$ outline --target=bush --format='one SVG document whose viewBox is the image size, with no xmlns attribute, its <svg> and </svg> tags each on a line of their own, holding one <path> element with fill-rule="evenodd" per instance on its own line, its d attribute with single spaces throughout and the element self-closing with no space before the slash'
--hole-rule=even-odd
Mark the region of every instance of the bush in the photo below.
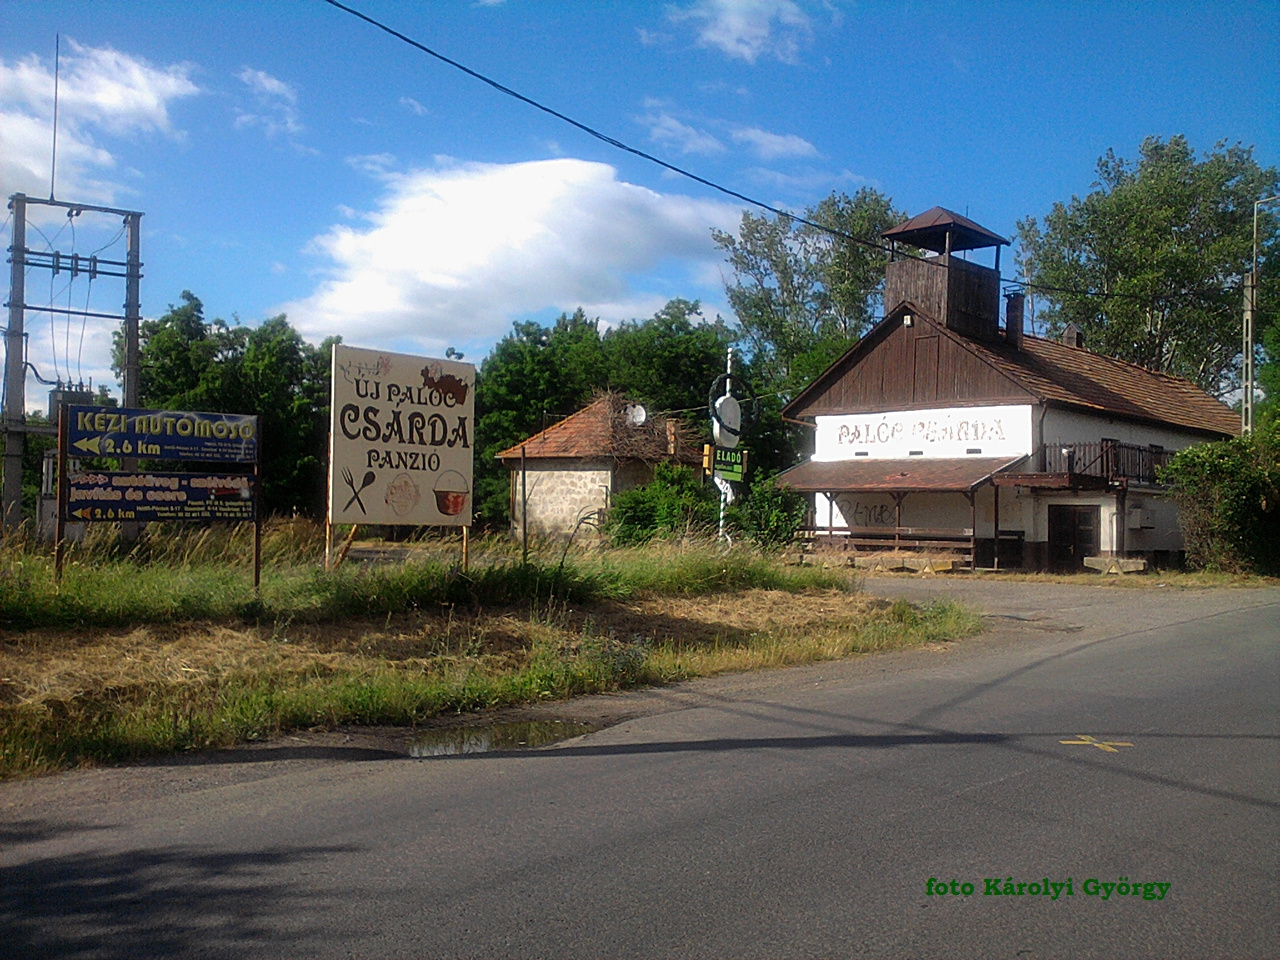
<svg viewBox="0 0 1280 960">
<path fill-rule="evenodd" d="M 717 518 L 717 501 L 713 490 L 706 486 L 691 468 L 665 462 L 656 464 L 653 482 L 616 494 L 606 519 L 605 529 L 615 544 L 628 545 L 644 543 L 657 536 L 682 535 L 707 531 L 715 525 Z"/>
<path fill-rule="evenodd" d="M 1280 573 L 1280 421 L 1272 421 L 1259 427 L 1252 435 L 1194 446 L 1178 453 L 1160 474 L 1161 481 L 1171 484 L 1173 497 L 1179 508 L 1188 563 L 1195 567 L 1232 572 Z"/>
<path fill-rule="evenodd" d="M 769 549 L 780 548 L 791 542 L 803 527 L 808 512 L 808 502 L 805 496 L 791 488 L 777 485 L 773 477 L 753 484 L 745 498 L 731 507 L 729 517 L 735 528 L 762 548 Z"/>
</svg>

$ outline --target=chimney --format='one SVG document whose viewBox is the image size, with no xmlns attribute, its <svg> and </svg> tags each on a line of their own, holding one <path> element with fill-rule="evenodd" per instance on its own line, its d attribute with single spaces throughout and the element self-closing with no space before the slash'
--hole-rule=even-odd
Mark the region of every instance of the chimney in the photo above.
<svg viewBox="0 0 1280 960">
<path fill-rule="evenodd" d="M 1007 343 L 1017 351 L 1022 348 L 1025 294 L 1020 292 L 1006 294 L 1006 317 L 1005 332 Z"/>
</svg>

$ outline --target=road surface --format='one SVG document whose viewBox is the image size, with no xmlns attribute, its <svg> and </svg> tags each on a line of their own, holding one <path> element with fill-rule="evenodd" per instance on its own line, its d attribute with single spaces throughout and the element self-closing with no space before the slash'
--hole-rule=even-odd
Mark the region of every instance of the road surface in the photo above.
<svg viewBox="0 0 1280 960">
<path fill-rule="evenodd" d="M 1280 809 L 1280 590 L 1167 591 L 898 579 L 869 582 L 884 596 L 953 593 L 989 612 L 992 632 L 965 643 L 607 698 L 630 719 L 591 735 L 534 751 L 416 760 L 387 751 L 276 745 L 266 748 L 0 785 L 0 957 L 97 957 L 1277 957 L 1277 826 Z"/>
</svg>

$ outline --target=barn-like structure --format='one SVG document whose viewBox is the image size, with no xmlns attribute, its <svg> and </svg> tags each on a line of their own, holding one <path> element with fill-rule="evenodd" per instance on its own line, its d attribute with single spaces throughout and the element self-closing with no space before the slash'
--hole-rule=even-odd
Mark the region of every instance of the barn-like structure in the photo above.
<svg viewBox="0 0 1280 960">
<path fill-rule="evenodd" d="M 1228 437 L 1239 431 L 1238 415 L 1188 381 L 1092 353 L 1071 325 L 1059 341 L 1025 334 L 1022 293 L 1007 293 L 1002 327 L 999 249 L 1009 241 L 958 214 L 936 207 L 882 234 L 894 245 L 928 251 L 928 256 L 895 256 L 887 266 L 884 319 L 786 406 L 784 416 L 814 425 L 814 455 L 781 475 L 779 481 L 812 496 L 809 533 L 820 543 L 858 552 L 953 553 L 972 566 L 1067 570 L 1084 569 L 1086 558 L 1136 558 L 1170 563 L 1183 548 L 1176 511 L 1156 473 L 1173 453 L 1195 443 Z M 966 251 L 994 248 L 994 267 L 969 260 Z"/>
</svg>

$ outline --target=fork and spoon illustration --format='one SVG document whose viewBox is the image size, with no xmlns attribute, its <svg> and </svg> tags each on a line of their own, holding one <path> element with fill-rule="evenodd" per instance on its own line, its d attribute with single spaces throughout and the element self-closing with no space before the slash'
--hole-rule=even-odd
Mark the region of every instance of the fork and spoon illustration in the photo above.
<svg viewBox="0 0 1280 960">
<path fill-rule="evenodd" d="M 365 473 L 358 488 L 355 483 L 354 477 L 349 468 L 343 467 L 342 472 L 343 479 L 353 493 L 344 508 L 344 512 L 354 504 L 358 504 L 362 512 L 367 515 L 367 511 L 360 495 L 362 491 L 376 480 L 376 474 L 373 470 Z"/>
</svg>

